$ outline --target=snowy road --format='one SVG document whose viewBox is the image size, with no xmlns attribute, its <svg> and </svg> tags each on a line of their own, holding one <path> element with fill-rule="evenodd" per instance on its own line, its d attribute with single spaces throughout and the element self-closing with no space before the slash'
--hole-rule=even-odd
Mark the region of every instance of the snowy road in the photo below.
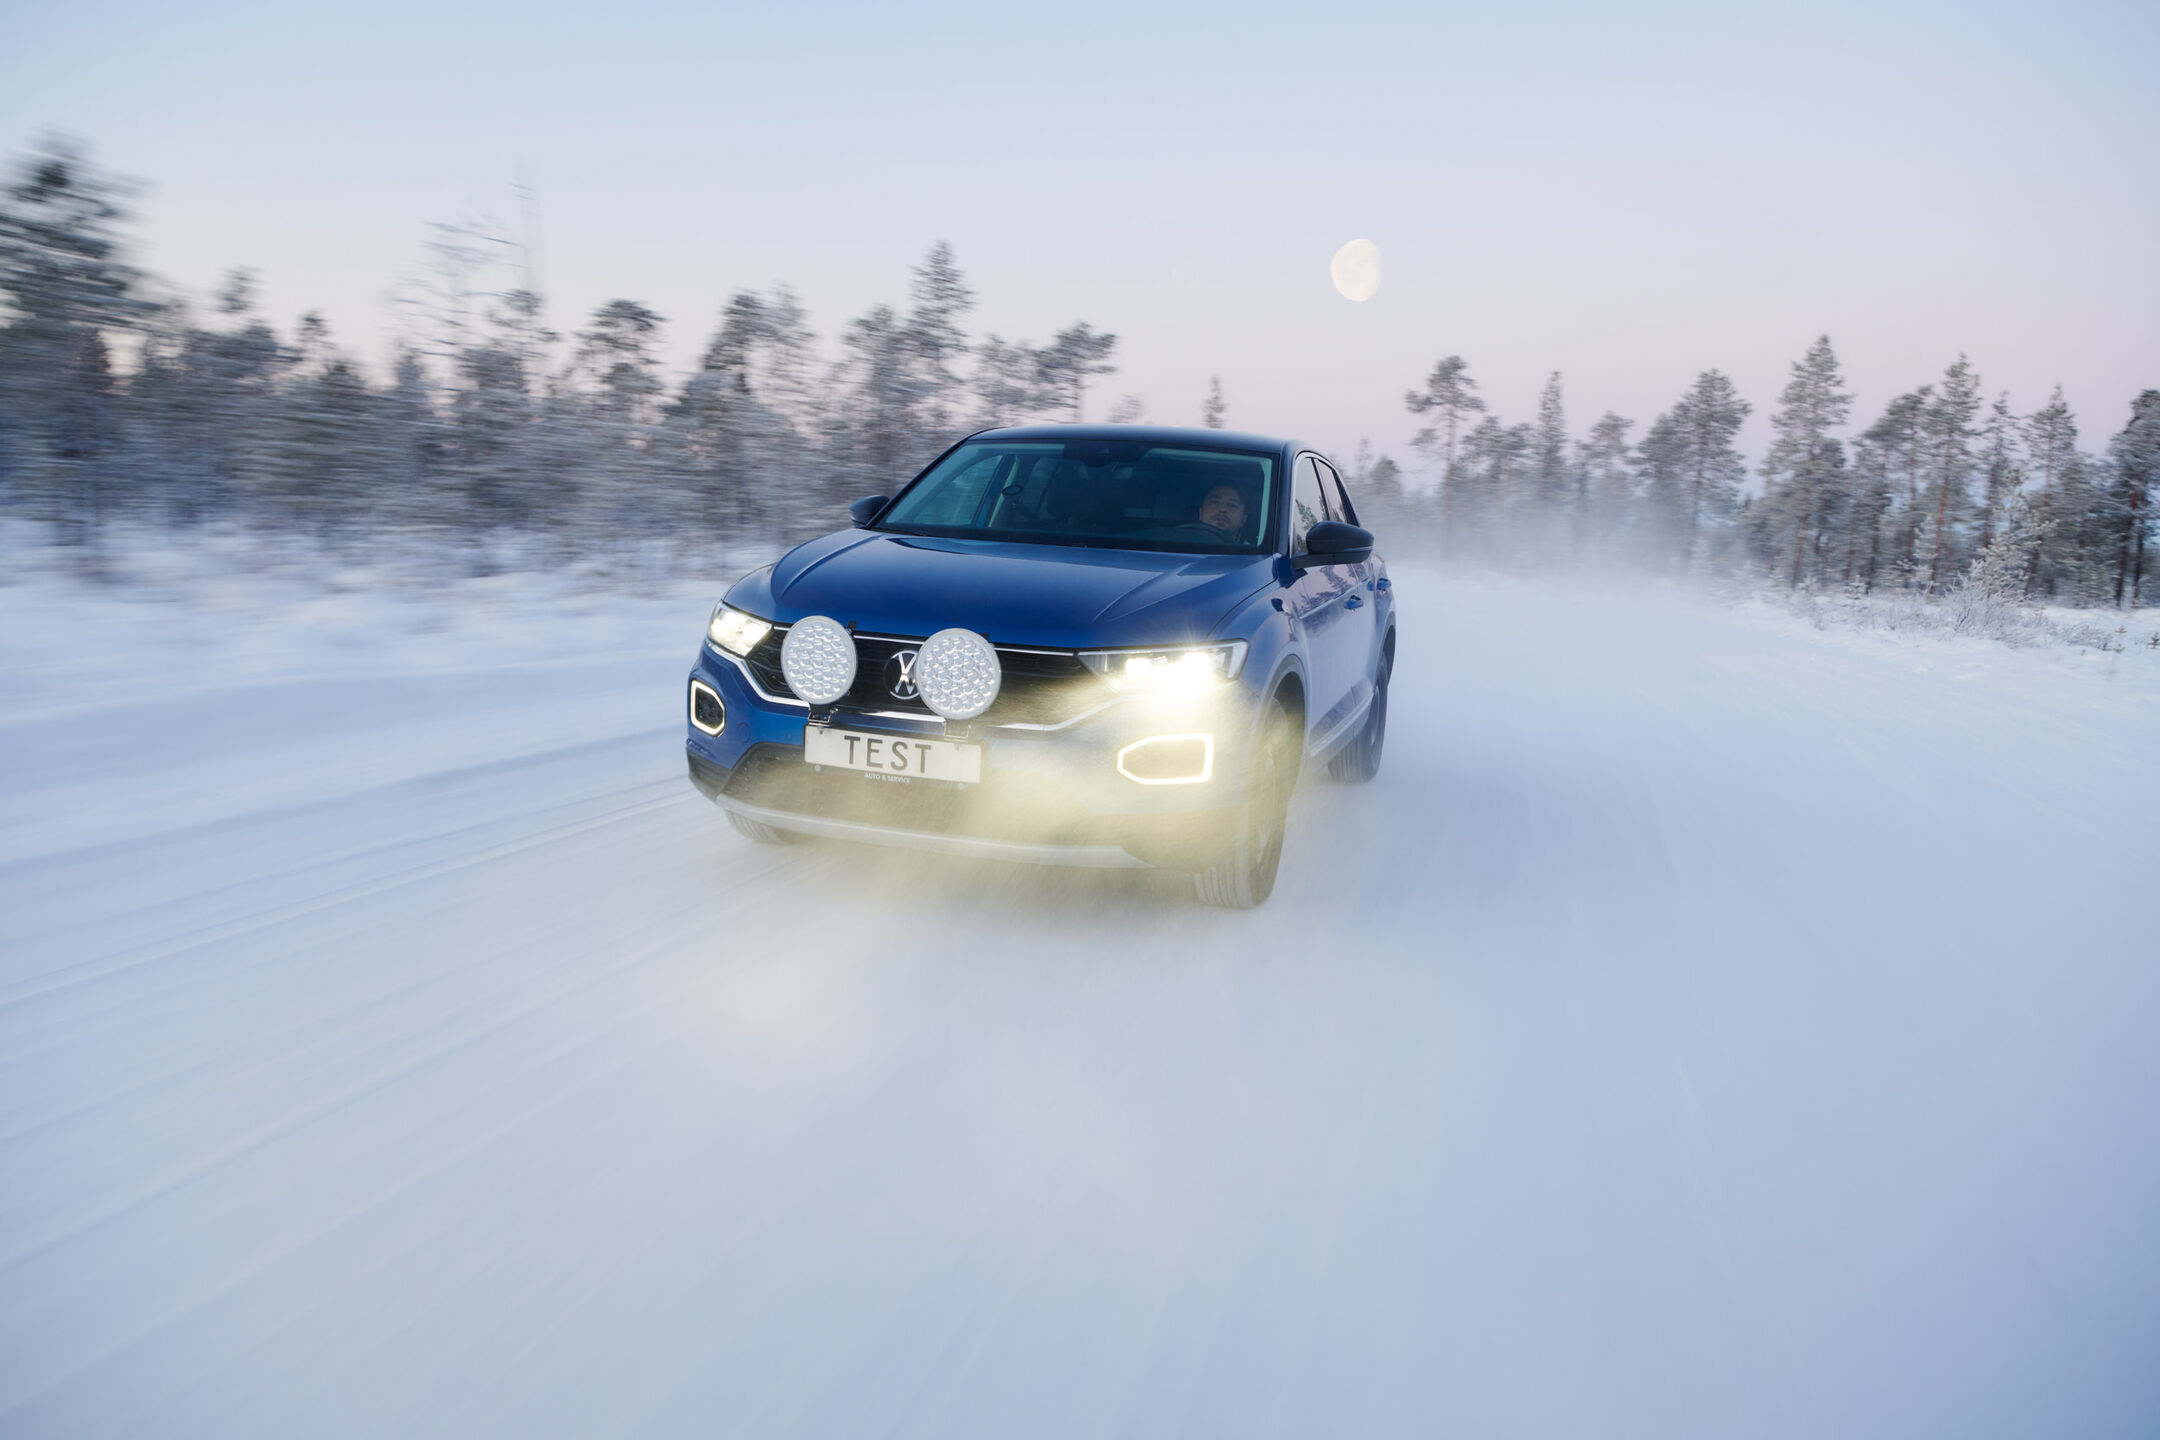
<svg viewBox="0 0 2160 1440">
<path fill-rule="evenodd" d="M 2160 1427 L 2160 661 L 1810 631 L 1792 619 L 1675 599 L 1410 575 L 1387 772 L 1368 790 L 1307 781 L 1274 902 L 1251 916 L 1196 910 L 1159 877 L 974 867 L 827 844 L 767 852 L 741 842 L 684 780 L 675 709 L 706 601 L 498 604 L 485 621 L 384 604 L 234 617 L 0 590 L 10 687 L 0 737 L 0 1435 L 798 1435 L 2133 1436 Z"/>
</svg>

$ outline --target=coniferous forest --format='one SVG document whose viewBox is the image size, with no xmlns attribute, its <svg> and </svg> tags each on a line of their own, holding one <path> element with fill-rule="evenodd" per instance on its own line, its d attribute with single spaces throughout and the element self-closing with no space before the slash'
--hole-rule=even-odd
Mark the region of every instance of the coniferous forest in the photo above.
<svg viewBox="0 0 2160 1440">
<path fill-rule="evenodd" d="M 402 337 L 385 374 L 373 373 L 312 314 L 282 335 L 260 314 L 250 276 L 236 271 L 207 303 L 186 301 L 132 265 L 129 188 L 57 142 L 13 163 L 0 201 L 0 510 L 97 573 L 108 536 L 119 526 L 182 537 L 210 526 L 303 537 L 332 549 L 431 546 L 478 550 L 512 536 L 528 553 L 563 558 L 628 541 L 768 545 L 824 531 L 846 500 L 884 489 L 973 428 L 1038 419 L 1135 417 L 1136 405 L 1105 407 L 1091 387 L 1114 372 L 1117 338 L 1078 321 L 1040 345 L 967 330 L 975 298 L 949 247 L 939 243 L 912 270 L 904 306 L 877 305 L 824 341 L 786 286 L 732 294 L 693 372 L 672 381 L 658 354 L 664 318 L 632 298 L 608 300 L 568 333 L 554 332 L 516 250 L 478 227 L 436 226 L 424 272 L 400 294 Z M 1645 425 L 1610 412 L 1575 430 L 1556 373 L 1531 418 L 1511 423 L 1489 409 L 1465 360 L 1448 355 L 1407 396 L 1423 484 L 1366 448 L 1342 459 L 1390 545 L 1503 563 L 1637 567 L 1670 574 L 1744 574 L 1796 589 L 2129 607 L 2155 599 L 2148 557 L 2160 456 L 2160 390 L 2144 390 L 2126 415 L 2078 423 L 2058 392 L 2038 404 L 1992 393 L 1965 357 L 1872 416 L 1857 414 L 1829 336 L 1810 345 L 1767 410 L 1772 443 L 1752 468 L 1736 445 L 1755 403 L 1712 368 Z M 1196 421 L 1221 426 L 1226 407 L 1217 381 Z"/>
</svg>

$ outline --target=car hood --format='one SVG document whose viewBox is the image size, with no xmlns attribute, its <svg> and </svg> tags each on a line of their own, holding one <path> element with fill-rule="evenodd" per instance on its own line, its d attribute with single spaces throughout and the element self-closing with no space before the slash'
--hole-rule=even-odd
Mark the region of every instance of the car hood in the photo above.
<svg viewBox="0 0 2160 1440">
<path fill-rule="evenodd" d="M 995 643 L 1052 648 L 1162 644 L 1206 639 L 1239 603 L 1274 580 L 1272 557 L 1190 555 L 937 538 L 846 530 L 797 547 L 771 568 L 746 577 L 729 592 L 729 603 L 785 623 L 822 613 L 869 634 L 924 636 L 954 625 L 976 631 Z"/>
</svg>

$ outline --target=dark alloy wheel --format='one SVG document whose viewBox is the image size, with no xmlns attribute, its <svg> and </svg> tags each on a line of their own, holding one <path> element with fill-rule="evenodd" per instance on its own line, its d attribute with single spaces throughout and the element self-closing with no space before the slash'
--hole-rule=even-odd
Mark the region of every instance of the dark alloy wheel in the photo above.
<svg viewBox="0 0 2160 1440">
<path fill-rule="evenodd" d="M 1386 732 L 1389 684 L 1392 670 L 1393 638 L 1391 633 L 1381 660 L 1365 722 L 1356 738 L 1329 761 L 1329 775 L 1338 782 L 1365 783 L 1375 779 L 1380 770 Z"/>
<path fill-rule="evenodd" d="M 1227 909 L 1250 909 L 1263 903 L 1271 894 L 1279 867 L 1290 796 L 1297 782 L 1299 753 L 1297 729 L 1289 713 L 1277 703 L 1256 736 L 1237 832 L 1232 842 L 1213 865 L 1194 875 L 1195 897 L 1203 903 Z"/>
</svg>

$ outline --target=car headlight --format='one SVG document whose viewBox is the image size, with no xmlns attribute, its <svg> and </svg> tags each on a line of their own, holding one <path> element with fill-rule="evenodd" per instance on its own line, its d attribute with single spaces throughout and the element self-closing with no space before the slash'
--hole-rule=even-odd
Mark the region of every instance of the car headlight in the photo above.
<svg viewBox="0 0 2160 1440">
<path fill-rule="evenodd" d="M 1244 640 L 1204 646 L 1082 652 L 1080 660 L 1114 687 L 1127 692 L 1202 691 L 1226 683 L 1239 675 L 1248 647 Z"/>
<path fill-rule="evenodd" d="M 772 631 L 770 622 L 728 606 L 723 602 L 713 610 L 707 629 L 708 639 L 718 648 L 739 655 L 746 655 Z"/>
</svg>

